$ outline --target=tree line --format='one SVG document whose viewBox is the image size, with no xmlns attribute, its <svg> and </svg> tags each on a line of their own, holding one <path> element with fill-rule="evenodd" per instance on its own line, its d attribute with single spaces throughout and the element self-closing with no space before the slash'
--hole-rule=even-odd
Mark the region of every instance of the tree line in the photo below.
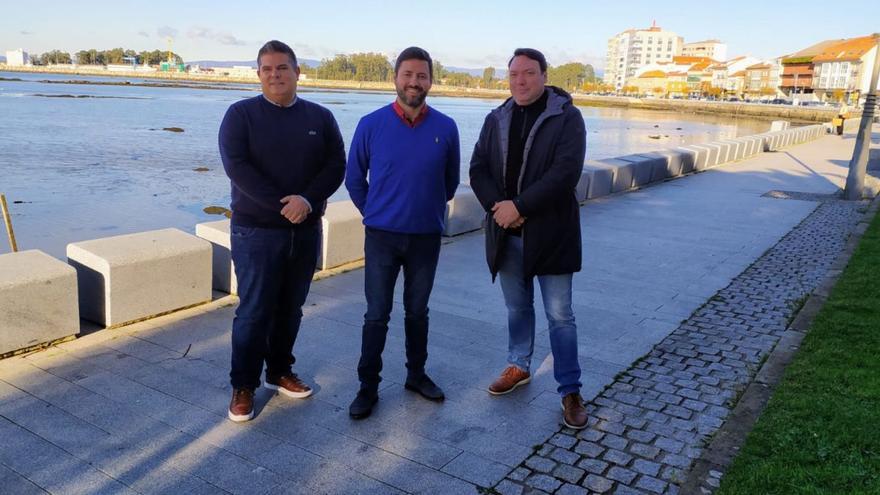
<svg viewBox="0 0 880 495">
<path fill-rule="evenodd" d="M 306 74 L 316 79 L 375 82 L 389 82 L 393 80 L 393 64 L 381 53 L 356 53 L 354 54 L 341 54 L 329 59 L 323 59 L 317 67 L 306 69 Z M 453 72 L 446 69 L 440 61 L 434 60 L 433 65 L 433 80 L 447 85 L 470 88 L 484 88 L 507 89 L 508 81 L 496 77 L 495 67 L 486 67 L 480 77 L 463 72 Z M 555 67 L 548 67 L 548 83 L 572 91 L 598 85 L 601 81 L 596 78 L 594 69 L 590 64 L 568 63 Z"/>
<path fill-rule="evenodd" d="M 92 49 L 79 51 L 74 54 L 78 64 L 87 65 L 129 64 L 131 58 L 135 58 L 137 64 L 158 65 L 168 60 L 168 52 L 161 50 L 145 50 L 138 53 L 134 50 L 119 48 L 115 48 L 107 50 L 100 50 Z M 31 56 L 32 63 L 36 65 L 63 64 L 69 64 L 73 62 L 73 58 L 69 52 L 57 50 L 52 50 L 39 55 L 35 54 Z M 172 57 L 177 64 L 182 63 L 183 59 L 178 54 L 172 53 Z"/>
</svg>

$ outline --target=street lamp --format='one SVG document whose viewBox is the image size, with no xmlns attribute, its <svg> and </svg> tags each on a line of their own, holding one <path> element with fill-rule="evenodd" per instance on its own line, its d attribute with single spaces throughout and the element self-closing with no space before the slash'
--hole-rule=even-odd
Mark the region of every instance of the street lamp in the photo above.
<svg viewBox="0 0 880 495">
<path fill-rule="evenodd" d="M 875 60 L 870 84 L 863 111 L 852 158 L 849 165 L 849 169 L 845 189 L 845 200 L 862 200 L 864 184 L 871 141 L 871 129 L 874 112 L 877 105 L 877 88 L 880 77 L 880 33 L 875 33 L 873 37 L 875 42 Z"/>
</svg>

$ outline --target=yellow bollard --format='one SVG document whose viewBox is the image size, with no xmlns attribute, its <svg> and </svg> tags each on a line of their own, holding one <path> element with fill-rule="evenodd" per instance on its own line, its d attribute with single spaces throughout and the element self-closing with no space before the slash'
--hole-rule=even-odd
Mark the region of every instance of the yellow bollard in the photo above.
<svg viewBox="0 0 880 495">
<path fill-rule="evenodd" d="M 0 194 L 0 210 L 1 208 L 8 236 L 10 246 L 13 253 L 18 251 L 10 216 L 5 196 L 6 195 Z"/>
</svg>

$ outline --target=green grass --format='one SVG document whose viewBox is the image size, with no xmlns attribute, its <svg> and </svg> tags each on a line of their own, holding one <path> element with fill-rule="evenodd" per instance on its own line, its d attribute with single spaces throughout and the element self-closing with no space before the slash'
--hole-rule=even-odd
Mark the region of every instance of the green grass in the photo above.
<svg viewBox="0 0 880 495">
<path fill-rule="evenodd" d="M 789 367 L 734 463 L 723 479 L 719 494 L 880 494 L 880 216 L 875 216 L 852 259 L 808 333 L 799 352 Z"/>
</svg>

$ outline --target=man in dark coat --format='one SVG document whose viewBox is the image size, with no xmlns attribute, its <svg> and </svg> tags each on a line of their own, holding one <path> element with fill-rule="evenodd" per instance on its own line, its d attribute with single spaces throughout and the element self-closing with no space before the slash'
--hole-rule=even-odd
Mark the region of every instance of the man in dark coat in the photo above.
<svg viewBox="0 0 880 495">
<path fill-rule="evenodd" d="M 581 270 L 581 244 L 579 210 L 575 189 L 583 168 L 586 140 L 583 117 L 567 92 L 547 84 L 547 64 L 543 54 L 533 49 L 517 49 L 509 63 L 509 78 L 512 97 L 486 117 L 470 163 L 470 184 L 486 212 L 486 255 L 492 277 L 499 276 L 508 312 L 509 342 L 509 365 L 489 388 L 491 395 L 503 395 L 529 382 L 535 332 L 534 279 L 538 278 L 548 321 L 555 376 L 562 399 L 564 424 L 570 428 L 581 429 L 586 426 L 587 416 L 580 393 L 580 371 L 577 348 L 577 332 L 571 303 L 573 273 Z"/>
</svg>

